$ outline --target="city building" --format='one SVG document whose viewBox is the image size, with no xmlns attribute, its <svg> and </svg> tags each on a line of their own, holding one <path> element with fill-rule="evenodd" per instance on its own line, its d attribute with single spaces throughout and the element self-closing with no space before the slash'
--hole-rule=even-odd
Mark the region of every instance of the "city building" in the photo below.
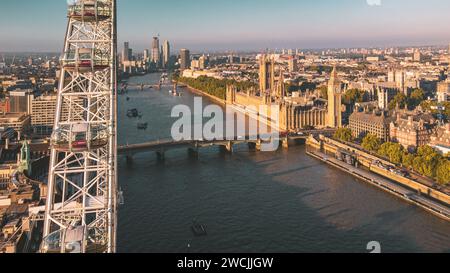
<svg viewBox="0 0 450 273">
<path fill-rule="evenodd" d="M 309 127 L 319 128 L 323 128 L 326 126 L 327 116 L 327 108 L 317 106 L 313 104 L 299 105 L 287 103 L 283 103 L 280 108 L 280 129 L 284 131 L 297 131 Z"/>
<path fill-rule="evenodd" d="M 10 91 L 9 94 L 9 102 L 10 112 L 13 113 L 25 113 L 30 114 L 31 109 L 31 105 L 34 98 L 34 94 L 33 90 L 29 89 L 25 89 L 27 90 L 20 90 Z"/>
<path fill-rule="evenodd" d="M 388 83 L 395 83 L 395 87 L 397 88 L 403 93 L 407 96 L 411 90 L 416 89 L 414 88 L 419 88 L 419 81 L 418 81 L 414 72 L 406 71 L 402 69 L 398 70 L 394 69 L 390 69 L 388 73 Z"/>
<path fill-rule="evenodd" d="M 199 57 L 199 69 L 203 70 L 206 69 L 207 64 L 208 60 L 207 56 L 203 55 Z"/>
<path fill-rule="evenodd" d="M 200 68 L 200 64 L 199 59 L 193 59 L 191 62 L 191 69 L 196 70 L 198 70 Z"/>
<path fill-rule="evenodd" d="M 274 86 L 275 74 L 275 63 L 274 58 L 270 57 L 266 55 L 260 55 L 259 60 L 259 83 L 261 92 L 264 92 L 268 90 L 273 90 Z"/>
<path fill-rule="evenodd" d="M 180 69 L 182 70 L 189 69 L 190 67 L 190 62 L 191 64 L 190 57 L 190 51 L 187 49 L 181 49 L 180 52 Z"/>
<path fill-rule="evenodd" d="M 0 113 L 7 113 L 11 112 L 10 104 L 10 100 L 9 98 L 5 98 L 5 99 L 0 100 Z"/>
<path fill-rule="evenodd" d="M 260 84 L 264 87 L 268 85 L 273 87 L 266 90 L 261 90 L 257 91 L 253 88 L 246 90 L 238 90 L 233 86 L 228 86 L 226 93 L 226 103 L 236 106 L 243 109 L 249 106 L 253 106 L 257 108 L 262 105 L 268 106 L 278 105 L 279 109 L 279 122 L 278 126 L 281 131 L 290 131 L 290 132 L 312 127 L 317 128 L 324 128 L 330 125 L 331 121 L 333 126 L 342 126 L 341 89 L 340 81 L 337 78 L 335 69 L 330 80 L 329 89 L 331 94 L 328 101 L 321 100 L 316 93 L 311 91 L 302 93 L 298 92 L 293 92 L 289 97 L 286 92 L 283 73 L 276 77 L 274 74 L 273 60 L 263 56 L 260 60 L 260 80 Z M 326 104 L 333 106 L 327 109 Z M 330 108 L 333 112 L 330 116 Z"/>
<path fill-rule="evenodd" d="M 7 113 L 0 115 L 0 127 L 11 128 L 12 128 L 21 135 L 25 133 L 29 132 L 31 125 L 31 120 L 30 116 L 25 113 Z"/>
<path fill-rule="evenodd" d="M 57 100 L 57 95 L 43 95 L 30 100 L 28 99 L 26 109 L 23 105 L 19 110 L 26 110 L 19 112 L 13 112 L 11 111 L 9 115 L 3 115 L 3 117 L 9 117 L 11 123 L 16 124 L 15 126 L 8 126 L 20 131 L 24 131 L 22 128 L 25 128 L 25 131 L 31 126 L 32 131 L 35 136 L 49 136 L 52 132 L 54 124 L 56 110 Z M 62 116 L 63 119 L 66 119 L 69 113 L 68 110 L 63 107 Z M 81 105 L 83 105 L 83 101 L 80 99 L 74 99 Z M 28 118 L 21 118 L 25 114 L 30 117 L 30 121 Z"/>
<path fill-rule="evenodd" d="M 151 55 L 151 60 L 156 66 L 158 69 L 161 65 L 161 58 L 159 42 L 159 38 L 157 37 L 153 37 L 151 51 L 152 57 Z"/>
<path fill-rule="evenodd" d="M 162 49 L 163 55 L 163 67 L 166 68 L 168 67 L 170 61 L 171 49 L 170 44 L 168 40 L 165 40 L 163 46 L 163 51 Z"/>
<path fill-rule="evenodd" d="M 129 42 L 124 42 L 124 47 L 122 51 L 122 63 L 129 61 L 130 61 L 131 56 L 130 51 Z"/>
<path fill-rule="evenodd" d="M 332 72 L 330 78 L 328 85 L 328 105 L 327 122 L 327 126 L 333 128 L 337 128 L 342 127 L 342 89 L 341 82 L 338 77 L 336 67 L 334 67 Z"/>
<path fill-rule="evenodd" d="M 435 124 L 433 120 L 423 118 L 420 116 L 408 115 L 404 116 L 400 113 L 397 113 L 397 117 L 396 120 L 390 123 L 390 141 L 400 143 L 406 150 L 413 151 L 419 147 L 429 144 L 432 135 L 434 131 Z"/>
<path fill-rule="evenodd" d="M 389 105 L 391 101 L 398 93 L 398 89 L 396 88 L 389 87 L 385 86 L 377 86 L 378 107 L 379 108 L 383 110 L 387 110 L 389 109 Z"/>
<path fill-rule="evenodd" d="M 448 80 L 440 82 L 439 82 L 437 86 L 437 98 L 439 103 L 450 101 L 450 81 Z"/>
<path fill-rule="evenodd" d="M 57 95 L 44 95 L 46 96 L 41 96 L 35 99 L 32 104 L 31 122 L 33 134 L 41 136 L 50 136 L 52 132 L 55 120 L 56 107 L 57 103 Z M 69 111 L 65 110 L 66 118 Z"/>
<path fill-rule="evenodd" d="M 296 58 L 294 57 L 290 57 L 288 63 L 289 72 L 292 73 L 297 72 L 298 70 L 298 62 Z"/>
<path fill-rule="evenodd" d="M 420 49 L 416 49 L 414 52 L 414 54 L 413 58 L 414 62 L 421 62 L 422 60 L 422 55 L 420 51 Z"/>
<path fill-rule="evenodd" d="M 351 115 L 349 119 L 349 128 L 351 129 L 353 137 L 358 138 L 362 138 L 369 134 L 375 135 L 380 139 L 384 141 L 389 141 L 390 125 L 392 118 L 386 117 L 385 111 L 376 111 L 378 110 L 371 111 L 367 108 L 362 111 L 355 107 L 355 111 Z"/>
<path fill-rule="evenodd" d="M 218 72 L 214 71 L 204 70 L 200 70 L 186 69 L 182 71 L 182 77 L 189 78 L 195 78 L 195 79 L 199 77 L 204 76 L 217 79 L 223 79 L 223 78 Z"/>
<path fill-rule="evenodd" d="M 441 126 L 437 128 L 435 133 L 430 137 L 430 141 L 429 145 L 438 151 L 443 155 L 446 156 L 450 156 L 450 123 Z"/>
<path fill-rule="evenodd" d="M 150 60 L 149 50 L 147 49 L 145 49 L 143 53 L 143 61 L 147 62 L 151 61 Z"/>
</svg>

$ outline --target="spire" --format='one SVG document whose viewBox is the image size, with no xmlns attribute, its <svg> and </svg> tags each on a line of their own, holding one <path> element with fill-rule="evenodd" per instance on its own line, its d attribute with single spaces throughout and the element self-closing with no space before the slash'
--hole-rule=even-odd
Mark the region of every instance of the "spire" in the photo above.
<svg viewBox="0 0 450 273">
<path fill-rule="evenodd" d="M 333 86 L 338 85 L 340 86 L 340 81 L 337 74 L 337 69 L 335 65 L 334 64 L 333 69 L 330 75 L 329 86 Z"/>
<path fill-rule="evenodd" d="M 336 65 L 334 65 L 333 68 L 332 73 L 331 71 L 330 81 L 336 81 L 337 79 L 337 72 Z"/>
</svg>

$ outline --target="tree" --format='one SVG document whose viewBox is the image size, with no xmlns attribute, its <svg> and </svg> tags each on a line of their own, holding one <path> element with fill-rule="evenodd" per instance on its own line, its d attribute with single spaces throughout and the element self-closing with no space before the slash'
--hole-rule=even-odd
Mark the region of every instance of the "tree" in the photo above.
<svg viewBox="0 0 450 273">
<path fill-rule="evenodd" d="M 389 109 L 392 110 L 396 108 L 397 106 L 397 104 L 400 108 L 404 108 L 406 105 L 408 99 L 404 94 L 400 92 L 393 98 L 389 104 Z"/>
<path fill-rule="evenodd" d="M 250 88 L 256 88 L 256 84 L 252 82 L 247 81 L 241 82 L 234 80 L 222 79 L 222 80 L 210 77 L 205 76 L 201 76 L 196 79 L 183 77 L 179 78 L 179 81 L 184 83 L 188 85 L 193 88 L 200 90 L 221 99 L 225 99 L 226 93 L 226 85 L 234 85 L 239 90 L 246 90 Z"/>
<path fill-rule="evenodd" d="M 437 179 L 438 183 L 443 184 L 441 185 L 446 185 L 450 184 L 450 161 L 446 159 L 439 161 L 439 163 L 436 172 Z"/>
<path fill-rule="evenodd" d="M 402 160 L 404 152 L 404 147 L 397 143 L 387 142 L 383 144 L 382 144 L 379 150 L 378 149 L 378 153 L 382 156 L 388 157 L 390 161 L 396 164 L 398 164 L 402 163 Z"/>
<path fill-rule="evenodd" d="M 402 163 L 405 167 L 410 168 L 414 167 L 413 166 L 414 161 L 415 157 L 414 154 L 413 154 L 406 152 L 405 152 L 402 157 Z"/>
<path fill-rule="evenodd" d="M 425 99 L 425 94 L 423 90 L 418 88 L 413 90 L 408 99 L 408 105 L 413 108 L 415 108 L 421 104 Z"/>
<path fill-rule="evenodd" d="M 415 170 L 423 175 L 433 178 L 435 178 L 436 177 L 437 167 L 440 162 L 443 159 L 442 156 L 431 147 L 429 146 L 423 146 L 418 149 L 416 158 L 413 165 Z"/>
<path fill-rule="evenodd" d="M 390 161 L 396 164 L 400 164 L 402 162 L 403 152 L 404 151 L 403 146 L 397 143 L 392 143 L 392 144 L 389 150 L 389 155 Z"/>
<path fill-rule="evenodd" d="M 349 105 L 353 105 L 357 102 L 363 102 L 368 100 L 368 97 L 365 91 L 357 89 L 351 89 L 347 90 L 342 99 L 344 104 Z"/>
<path fill-rule="evenodd" d="M 339 128 L 334 135 L 334 138 L 341 140 L 341 141 L 350 142 L 353 140 L 352 132 L 351 129 L 347 128 Z"/>
<path fill-rule="evenodd" d="M 376 152 L 380 149 L 381 144 L 381 140 L 376 136 L 372 134 L 368 134 L 363 140 L 362 143 L 362 147 L 367 150 L 369 151 Z"/>
<path fill-rule="evenodd" d="M 381 145 L 379 151 L 378 149 L 378 153 L 380 156 L 387 157 L 389 156 L 389 150 L 391 143 L 387 142 Z"/>
<path fill-rule="evenodd" d="M 438 103 L 434 101 L 430 101 L 426 100 L 420 104 L 423 109 L 427 111 L 430 111 L 436 116 L 441 113 L 440 112 L 436 107 L 438 106 Z M 440 105 L 445 108 L 442 112 L 442 113 L 448 120 L 450 117 L 450 102 L 445 102 Z"/>
</svg>

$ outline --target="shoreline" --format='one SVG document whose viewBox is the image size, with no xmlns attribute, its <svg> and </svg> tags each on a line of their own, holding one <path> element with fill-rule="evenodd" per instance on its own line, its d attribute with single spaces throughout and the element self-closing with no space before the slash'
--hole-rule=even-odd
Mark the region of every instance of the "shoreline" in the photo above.
<svg viewBox="0 0 450 273">
<path fill-rule="evenodd" d="M 241 106 L 234 104 L 230 105 L 226 103 L 226 101 L 210 94 L 204 91 L 194 88 L 183 82 L 179 81 L 178 83 L 185 85 L 188 90 L 192 93 L 203 96 L 205 96 L 208 98 L 224 107 L 229 105 L 230 106 L 235 110 L 243 114 L 247 117 L 255 120 L 260 121 L 271 128 L 279 131 L 279 129 L 278 128 L 274 128 L 271 124 L 271 122 L 267 121 L 267 119 L 253 113 L 248 112 L 246 109 L 241 107 Z"/>
<path fill-rule="evenodd" d="M 198 95 L 205 96 L 214 101 L 215 102 L 219 103 L 221 106 L 225 106 L 226 104 L 225 100 L 221 99 L 206 92 L 192 87 L 189 85 L 183 82 L 179 81 L 178 83 L 186 86 L 185 88 L 189 90 L 191 92 Z"/>
</svg>

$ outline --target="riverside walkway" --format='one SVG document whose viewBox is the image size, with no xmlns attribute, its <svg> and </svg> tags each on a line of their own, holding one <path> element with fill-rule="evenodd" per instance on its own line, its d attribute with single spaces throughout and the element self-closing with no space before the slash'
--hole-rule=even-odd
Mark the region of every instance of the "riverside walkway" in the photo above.
<svg viewBox="0 0 450 273">
<path fill-rule="evenodd" d="M 319 151 L 308 151 L 307 154 L 352 175 L 381 189 L 391 193 L 411 203 L 415 204 L 428 211 L 450 222 L 450 208 L 447 206 L 426 196 L 418 194 L 416 191 L 400 185 L 386 178 L 380 176 L 369 171 L 352 166 L 340 161 L 333 157 L 325 154 Z"/>
</svg>

